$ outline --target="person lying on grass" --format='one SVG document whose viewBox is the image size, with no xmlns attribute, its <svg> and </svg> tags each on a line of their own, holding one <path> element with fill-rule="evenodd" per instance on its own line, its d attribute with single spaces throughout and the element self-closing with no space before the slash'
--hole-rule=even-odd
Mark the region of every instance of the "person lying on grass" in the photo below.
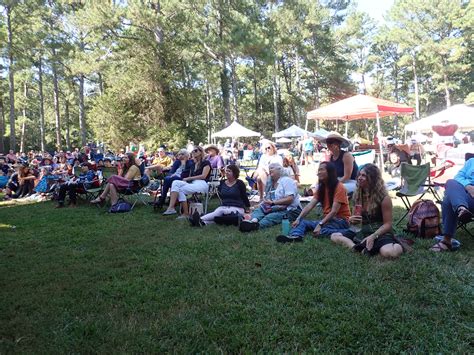
<svg viewBox="0 0 474 355">
<path fill-rule="evenodd" d="M 444 233 L 441 240 L 434 245 L 431 250 L 436 252 L 451 251 L 457 250 L 460 244 L 458 240 L 453 239 L 456 232 L 458 222 L 467 223 L 472 220 L 474 212 L 474 157 L 465 162 L 464 166 L 456 175 L 454 179 L 448 180 L 445 186 L 445 192 L 442 204 L 442 223 Z"/>
<path fill-rule="evenodd" d="M 329 162 L 323 162 L 319 164 L 318 175 L 318 179 L 319 183 L 315 194 L 310 202 L 301 212 L 294 222 L 288 236 L 279 235 L 276 240 L 283 243 L 290 242 L 301 242 L 305 233 L 312 230 L 314 237 L 323 236 L 328 236 L 336 232 L 346 232 L 349 227 L 348 219 L 350 215 L 349 204 L 346 190 L 343 184 L 338 180 L 335 165 Z M 322 204 L 323 214 L 323 219 L 314 221 L 303 219 L 319 202 Z"/>
<path fill-rule="evenodd" d="M 190 218 L 190 222 L 192 226 L 202 226 L 213 223 L 226 224 L 233 224 L 238 225 L 239 220 L 243 217 L 244 213 L 249 211 L 250 203 L 246 191 L 246 187 L 243 181 L 237 178 L 240 176 L 240 169 L 235 165 L 228 165 L 225 169 L 225 173 L 226 179 L 220 182 L 218 189 L 218 194 L 221 200 L 221 206 L 212 212 L 200 217 L 198 213 L 194 213 Z"/>
<path fill-rule="evenodd" d="M 350 231 L 333 233 L 330 238 L 335 243 L 343 245 L 356 251 L 365 253 L 369 255 L 374 255 L 379 254 L 383 257 L 390 258 L 397 258 L 403 253 L 403 249 L 393 234 L 392 227 L 392 203 L 387 191 L 379 169 L 375 164 L 366 164 L 360 171 L 357 178 L 357 186 L 354 195 L 355 206 L 361 206 L 361 211 L 350 217 L 349 222 L 355 225 L 362 224 L 361 230 L 354 234 L 354 230 Z"/>
<path fill-rule="evenodd" d="M 108 197 L 110 197 L 110 202 L 112 206 L 116 204 L 118 200 L 118 190 L 126 189 L 132 186 L 134 180 L 137 181 L 141 178 L 141 175 L 139 167 L 137 164 L 138 162 L 135 158 L 134 153 L 128 153 L 122 157 L 122 161 L 123 167 L 120 175 L 114 175 L 108 178 L 106 186 L 103 192 L 95 199 L 91 201 L 91 204 L 98 204 L 104 201 Z"/>
<path fill-rule="evenodd" d="M 206 193 L 209 187 L 208 186 L 207 181 L 211 173 L 210 161 L 204 159 L 204 151 L 202 147 L 196 146 L 192 152 L 192 157 L 194 161 L 194 169 L 192 169 L 190 176 L 183 178 L 183 180 L 176 180 L 171 184 L 170 203 L 167 209 L 162 215 L 171 215 L 176 214 L 176 204 L 181 202 L 182 214 L 178 218 L 189 218 L 189 210 L 186 196 L 187 194 L 202 193 Z"/>
<path fill-rule="evenodd" d="M 300 204 L 296 181 L 287 176 L 282 176 L 283 170 L 283 166 L 278 163 L 271 163 L 269 166 L 269 174 L 270 178 L 267 183 L 266 190 L 268 191 L 264 200 L 251 214 L 251 220 L 247 221 L 242 221 L 239 229 L 243 232 L 249 232 L 261 228 L 265 228 L 280 224 L 283 218 L 287 216 L 290 221 L 294 221 L 301 211 L 301 206 Z"/>
</svg>

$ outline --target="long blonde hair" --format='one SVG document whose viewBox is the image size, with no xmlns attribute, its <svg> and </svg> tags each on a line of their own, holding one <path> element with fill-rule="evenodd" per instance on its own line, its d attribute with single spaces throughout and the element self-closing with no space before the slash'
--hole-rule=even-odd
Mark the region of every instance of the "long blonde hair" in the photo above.
<svg viewBox="0 0 474 355">
<path fill-rule="evenodd" d="M 379 169 L 376 165 L 372 164 L 365 164 L 361 170 L 359 170 L 359 174 L 363 171 L 367 174 L 368 189 L 364 190 L 358 186 L 355 191 L 353 199 L 355 204 L 359 204 L 365 206 L 369 214 L 374 214 L 377 210 L 381 204 L 383 200 L 388 194 L 383 180 Z"/>
</svg>

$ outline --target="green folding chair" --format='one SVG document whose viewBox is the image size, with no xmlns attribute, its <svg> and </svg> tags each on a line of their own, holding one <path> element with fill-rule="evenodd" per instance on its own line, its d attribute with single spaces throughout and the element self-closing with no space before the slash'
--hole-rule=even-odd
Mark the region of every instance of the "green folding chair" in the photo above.
<svg viewBox="0 0 474 355">
<path fill-rule="evenodd" d="M 405 163 L 401 163 L 401 185 L 400 190 L 396 193 L 396 197 L 400 197 L 406 209 L 405 213 L 396 224 L 397 227 L 401 222 L 409 213 L 411 206 L 409 198 L 419 196 L 418 199 L 422 199 L 427 193 L 431 193 L 438 202 L 441 200 L 435 189 L 435 185 L 431 183 L 430 176 L 430 164 L 428 163 L 418 166 Z"/>
</svg>

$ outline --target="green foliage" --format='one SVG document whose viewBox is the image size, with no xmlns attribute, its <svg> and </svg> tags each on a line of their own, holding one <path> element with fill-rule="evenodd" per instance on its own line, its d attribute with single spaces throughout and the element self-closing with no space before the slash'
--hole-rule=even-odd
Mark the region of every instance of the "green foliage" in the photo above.
<svg viewBox="0 0 474 355">
<path fill-rule="evenodd" d="M 296 0 L 292 1 L 209 0 L 189 1 L 167 0 L 149 2 L 137 1 L 62 1 L 27 0 L 23 1 L 3 1 L 0 7 L 0 95 L 8 122 L 9 94 L 8 75 L 11 71 L 15 77 L 15 130 L 17 138 L 21 139 L 22 91 L 23 75 L 27 76 L 31 94 L 28 100 L 28 122 L 25 135 L 28 148 L 40 148 L 38 79 L 38 63 L 42 59 L 46 140 L 49 147 L 54 146 L 57 132 L 53 96 L 53 66 L 58 79 L 61 146 L 69 139 L 72 146 L 80 145 L 83 139 L 105 141 L 117 149 L 132 140 L 154 146 L 164 141 L 179 145 L 188 140 L 206 141 L 212 132 L 222 129 L 229 120 L 236 120 L 269 136 L 276 130 L 295 124 L 304 126 L 307 111 L 363 91 L 375 96 L 415 105 L 414 76 L 416 71 L 421 115 L 425 115 L 461 101 L 474 91 L 472 78 L 474 13 L 472 2 L 444 0 L 430 2 L 418 0 L 399 0 L 391 8 L 388 24 L 377 28 L 368 14 L 357 12 L 349 1 Z M 9 69 L 5 5 L 12 5 L 13 66 Z M 350 134 L 366 130 L 365 123 L 350 125 Z M 395 129 L 391 122 L 383 122 L 391 130 L 400 128 L 407 119 L 400 117 Z M 81 106 L 80 83 L 83 79 L 84 102 Z M 70 114 L 66 120 L 66 104 Z M 328 128 L 335 123 L 324 123 Z M 7 121 L 6 132 L 11 129 Z"/>
<path fill-rule="evenodd" d="M 465 234 L 458 235 L 464 245 L 458 252 L 438 254 L 428 251 L 432 240 L 416 240 L 414 252 L 394 261 L 386 261 L 353 253 L 324 239 L 314 239 L 308 235 L 303 243 L 281 246 L 273 240 L 279 232 L 279 227 L 244 235 L 234 227 L 210 226 L 200 229 L 190 228 L 187 222 L 155 214 L 148 207 L 138 205 L 130 214 L 112 215 L 83 203 L 75 209 L 54 209 L 51 202 L 32 205 L 0 207 L 0 266 L 2 293 L 0 300 L 0 352 L 5 353 L 71 353 L 76 352 L 141 353 L 194 353 L 198 352 L 253 353 L 311 352 L 326 353 L 470 353 L 472 346 L 473 251 L 474 240 Z M 396 218 L 402 209 L 396 208 Z"/>
</svg>

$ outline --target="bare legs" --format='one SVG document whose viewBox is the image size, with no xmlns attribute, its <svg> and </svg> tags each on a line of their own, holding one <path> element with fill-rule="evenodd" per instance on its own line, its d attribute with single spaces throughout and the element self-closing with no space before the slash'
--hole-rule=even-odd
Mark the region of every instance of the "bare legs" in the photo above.
<svg viewBox="0 0 474 355">
<path fill-rule="evenodd" d="M 403 253 L 403 249 L 401 245 L 396 243 L 388 244 L 381 247 L 379 253 L 381 257 L 388 258 L 397 258 Z M 348 238 L 344 237 L 341 233 L 333 233 L 330 240 L 337 244 L 339 244 L 351 249 L 355 244 L 353 241 Z"/>
<path fill-rule="evenodd" d="M 268 175 L 267 174 L 263 169 L 258 169 L 257 174 L 257 187 L 259 194 L 260 201 L 262 201 L 264 196 L 264 191 L 267 180 Z"/>
<path fill-rule="evenodd" d="M 104 190 L 98 198 L 90 202 L 93 203 L 99 203 L 103 201 L 108 197 L 110 197 L 110 201 L 111 205 L 115 205 L 118 201 L 118 193 L 116 188 L 115 185 L 108 183 L 105 188 Z"/>
<path fill-rule="evenodd" d="M 172 191 L 170 194 L 170 202 L 167 210 L 174 210 L 176 207 L 176 205 L 178 202 L 179 193 L 175 191 Z M 186 215 L 185 216 L 189 215 L 189 210 L 187 201 L 182 201 L 184 202 L 181 202 L 182 211 L 182 215 Z"/>
</svg>

